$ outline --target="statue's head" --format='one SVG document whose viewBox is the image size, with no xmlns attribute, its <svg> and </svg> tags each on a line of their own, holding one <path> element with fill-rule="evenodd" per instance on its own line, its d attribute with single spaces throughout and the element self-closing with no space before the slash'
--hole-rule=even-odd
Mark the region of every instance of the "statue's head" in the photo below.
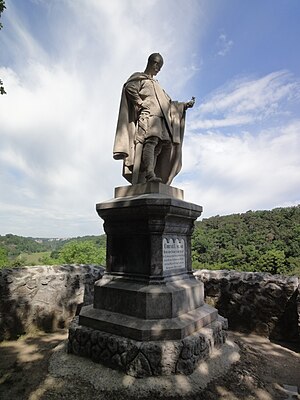
<svg viewBox="0 0 300 400">
<path fill-rule="evenodd" d="M 148 57 L 148 61 L 146 69 L 149 71 L 151 71 L 153 75 L 157 75 L 157 74 L 161 69 L 163 65 L 163 57 L 158 53 L 153 53 Z"/>
</svg>

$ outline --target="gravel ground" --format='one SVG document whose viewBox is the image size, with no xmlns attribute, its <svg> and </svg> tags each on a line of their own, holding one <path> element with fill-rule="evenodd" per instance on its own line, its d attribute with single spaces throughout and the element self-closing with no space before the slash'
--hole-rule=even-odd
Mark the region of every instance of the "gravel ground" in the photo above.
<svg viewBox="0 0 300 400">
<path fill-rule="evenodd" d="M 212 381 L 197 395 L 181 397 L 176 390 L 169 389 L 169 396 L 165 390 L 161 395 L 147 391 L 147 396 L 139 395 L 138 399 L 180 399 L 215 400 L 219 399 L 230 400 L 252 400 L 256 399 L 267 400 L 300 399 L 299 395 L 295 393 L 295 387 L 300 387 L 300 348 L 295 345 L 291 347 L 286 344 L 275 344 L 264 338 L 254 335 L 229 332 L 229 340 L 235 343 L 240 349 L 240 359 L 228 370 L 226 374 Z M 48 368 L 50 364 L 55 367 L 54 359 L 62 348 L 67 336 L 66 330 L 51 334 L 36 334 L 32 336 L 25 336 L 16 341 L 8 341 L 0 343 L 0 400 L 83 400 L 124 399 L 129 397 L 127 392 L 120 390 L 105 395 L 101 390 L 101 382 L 94 382 L 75 373 L 69 372 L 64 376 Z M 95 364 L 82 364 L 88 366 L 86 371 L 89 376 L 88 368 L 101 367 Z M 186 377 L 179 377 L 176 381 L 179 387 Z M 130 381 L 131 377 L 123 376 L 124 385 Z M 83 362 L 91 363 L 88 359 Z M 141 381 L 135 383 L 141 385 Z"/>
</svg>

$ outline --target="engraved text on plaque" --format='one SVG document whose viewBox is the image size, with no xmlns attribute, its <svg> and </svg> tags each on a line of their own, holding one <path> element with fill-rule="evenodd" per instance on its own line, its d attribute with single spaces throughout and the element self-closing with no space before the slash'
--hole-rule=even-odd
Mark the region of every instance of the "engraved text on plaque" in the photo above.
<svg viewBox="0 0 300 400">
<path fill-rule="evenodd" d="M 168 271 L 180 269 L 185 269 L 186 265 L 185 264 L 185 244 L 184 239 L 172 238 L 163 238 L 163 270 Z"/>
</svg>

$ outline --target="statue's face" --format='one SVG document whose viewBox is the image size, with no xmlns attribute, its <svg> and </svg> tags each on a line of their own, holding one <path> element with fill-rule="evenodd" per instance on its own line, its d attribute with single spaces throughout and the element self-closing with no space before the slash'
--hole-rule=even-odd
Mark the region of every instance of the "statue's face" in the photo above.
<svg viewBox="0 0 300 400">
<path fill-rule="evenodd" d="M 150 63 L 151 72 L 154 74 L 152 75 L 157 75 L 161 69 L 163 65 L 163 61 L 159 56 L 155 56 L 151 64 Z"/>
</svg>

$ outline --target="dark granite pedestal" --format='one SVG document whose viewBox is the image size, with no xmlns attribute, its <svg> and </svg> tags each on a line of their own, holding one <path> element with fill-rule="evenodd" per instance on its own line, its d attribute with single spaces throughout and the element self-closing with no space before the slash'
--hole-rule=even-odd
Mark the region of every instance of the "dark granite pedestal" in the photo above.
<svg viewBox="0 0 300 400">
<path fill-rule="evenodd" d="M 115 189 L 115 199 L 98 204 L 96 208 L 99 215 L 104 221 L 104 228 L 107 235 L 107 269 L 104 277 L 95 284 L 94 301 L 92 306 L 83 307 L 78 320 L 74 321 L 70 329 L 69 348 L 70 353 L 86 356 L 96 361 L 138 377 L 153 375 L 182 373 L 189 374 L 196 368 L 198 361 L 208 356 L 215 346 L 219 346 L 225 341 L 226 320 L 219 316 L 217 310 L 204 303 L 203 284 L 193 277 L 191 262 L 191 236 L 195 220 L 201 215 L 202 207 L 183 201 L 183 194 L 181 190 L 159 183 L 149 183 Z"/>
</svg>

